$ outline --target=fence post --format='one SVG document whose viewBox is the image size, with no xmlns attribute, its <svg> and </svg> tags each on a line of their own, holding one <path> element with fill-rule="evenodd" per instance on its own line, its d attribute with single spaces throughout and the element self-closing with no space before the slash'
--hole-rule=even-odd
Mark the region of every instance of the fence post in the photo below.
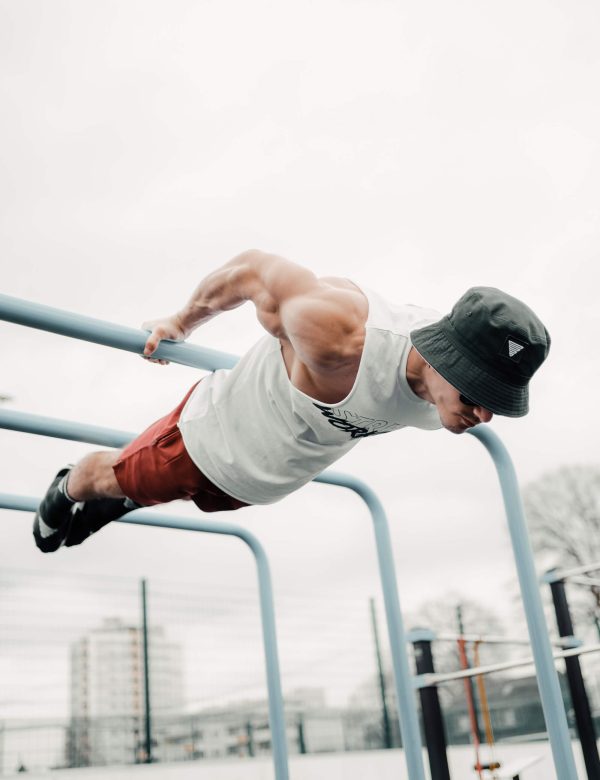
<svg viewBox="0 0 600 780">
<path fill-rule="evenodd" d="M 144 763 L 153 763 L 151 706 L 150 672 L 149 667 L 149 640 L 147 608 L 147 584 L 145 579 L 141 579 L 141 586 L 142 635 L 143 651 L 144 694 L 145 724 L 145 751 L 146 755 Z"/>
</svg>

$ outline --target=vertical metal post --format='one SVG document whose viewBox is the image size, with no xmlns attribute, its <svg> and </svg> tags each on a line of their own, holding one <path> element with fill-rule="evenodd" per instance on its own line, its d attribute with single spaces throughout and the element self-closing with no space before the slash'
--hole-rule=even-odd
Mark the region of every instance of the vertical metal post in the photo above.
<svg viewBox="0 0 600 780">
<path fill-rule="evenodd" d="M 389 526 L 383 506 L 374 491 L 362 481 L 350 476 L 327 470 L 317 477 L 315 481 L 348 487 L 362 497 L 371 512 L 373 523 L 391 652 L 400 727 L 409 780 L 425 780 L 425 773 L 421 740 L 415 694 L 406 645 L 407 641 L 400 606 Z"/>
<path fill-rule="evenodd" d="M 146 580 L 142 578 L 141 583 L 142 628 L 143 652 L 143 661 L 145 704 L 145 763 L 152 763 L 153 759 L 152 750 L 151 694 L 150 689 L 149 656 L 148 638 L 147 595 Z"/>
<path fill-rule="evenodd" d="M 249 757 L 255 757 L 254 740 L 254 729 L 253 724 L 251 719 L 249 718 L 246 724 L 247 751 Z"/>
<path fill-rule="evenodd" d="M 450 780 L 450 774 L 447 755 L 447 740 L 437 686 L 433 685 L 419 689 L 426 746 L 427 746 L 431 776 L 431 780 Z M 411 640 L 414 647 L 415 662 L 417 674 L 435 673 L 432 648 L 433 633 L 416 630 L 412 634 Z"/>
<path fill-rule="evenodd" d="M 600 779 L 600 762 L 593 719 L 583 677 L 579 658 L 575 656 L 565 658 L 565 662 L 568 682 L 575 715 L 576 725 L 580 741 L 588 778 L 594 780 Z M 574 628 L 566 594 L 565 582 L 561 579 L 550 583 L 559 636 L 564 637 L 574 636 Z"/>
<path fill-rule="evenodd" d="M 306 744 L 304 724 L 304 717 L 302 713 L 298 717 L 297 727 L 298 747 L 299 754 L 307 754 Z"/>
<path fill-rule="evenodd" d="M 504 502 L 532 649 L 541 700 L 557 774 L 560 780 L 578 780 L 564 704 L 552 655 L 552 650 L 544 615 L 529 537 L 527 531 L 521 499 L 514 467 L 505 446 L 493 431 L 481 425 L 467 431 L 484 445 L 492 457 L 497 470 Z"/>
<path fill-rule="evenodd" d="M 392 746 L 391 730 L 386 695 L 386 685 L 382 661 L 374 599 L 370 598 L 370 609 L 372 626 L 377 662 L 382 711 L 383 739 L 383 747 L 389 750 Z"/>
</svg>

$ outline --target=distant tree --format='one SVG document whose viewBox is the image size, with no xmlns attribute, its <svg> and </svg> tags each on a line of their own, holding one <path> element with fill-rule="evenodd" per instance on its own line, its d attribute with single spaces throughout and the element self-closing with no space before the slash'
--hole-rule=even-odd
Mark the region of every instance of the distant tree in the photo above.
<svg viewBox="0 0 600 780">
<path fill-rule="evenodd" d="M 443 597 L 425 602 L 415 611 L 405 616 L 404 621 L 407 630 L 418 627 L 430 629 L 439 634 L 458 634 L 457 608 L 460 605 L 465 634 L 481 636 L 492 635 L 505 636 L 504 624 L 493 608 L 466 595 L 457 593 L 447 593 Z M 362 682 L 349 699 L 349 708 L 355 710 L 363 709 L 375 713 L 381 706 L 378 678 L 375 674 Z M 436 671 L 441 673 L 460 670 L 460 665 L 457 642 L 439 641 L 433 645 Z M 480 664 L 493 663 L 511 658 L 512 648 L 508 646 L 482 643 L 480 647 Z M 387 660 L 385 675 L 388 703 L 392 726 L 397 727 L 397 708 L 391 663 Z M 443 706 L 458 700 L 465 700 L 464 682 L 460 681 L 440 686 L 440 694 Z M 381 747 L 383 737 L 379 729 L 375 742 Z M 468 651 L 473 666 L 473 645 L 469 642 Z M 398 744 L 399 735 L 394 734 L 394 744 Z M 520 656 L 528 654 L 520 647 Z M 381 719 L 376 721 L 380 730 Z"/>
<path fill-rule="evenodd" d="M 524 488 L 523 498 L 533 546 L 539 561 L 547 569 L 553 567 L 573 567 L 600 562 L 600 468 L 591 466 L 567 466 L 545 474 Z M 572 595 L 574 611 L 578 619 L 600 626 L 600 588 L 595 585 L 585 589 L 578 588 L 579 593 Z"/>
<path fill-rule="evenodd" d="M 457 593 L 447 593 L 440 599 L 430 600 L 420 605 L 418 609 L 406 617 L 407 628 L 421 627 L 430 629 L 438 634 L 459 634 L 458 607 L 461 612 L 463 628 L 466 635 L 497 636 L 505 635 L 504 623 L 493 609 L 469 596 Z M 437 672 L 446 672 L 460 669 L 458 643 L 442 641 L 434 643 L 434 658 Z M 507 659 L 508 651 L 501 645 L 487 645 L 483 642 L 480 648 L 483 664 Z"/>
</svg>

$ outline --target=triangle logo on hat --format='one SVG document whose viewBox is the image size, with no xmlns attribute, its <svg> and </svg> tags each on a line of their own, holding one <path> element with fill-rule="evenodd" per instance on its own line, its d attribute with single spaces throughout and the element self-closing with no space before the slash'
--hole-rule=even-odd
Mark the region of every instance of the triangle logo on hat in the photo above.
<svg viewBox="0 0 600 780">
<path fill-rule="evenodd" d="M 509 356 L 512 357 L 525 348 L 521 345 L 509 339 L 508 342 L 508 346 Z"/>
<path fill-rule="evenodd" d="M 509 358 L 513 361 L 518 363 L 521 360 L 522 354 L 525 349 L 525 345 L 519 342 L 513 337 L 508 337 L 505 342 L 500 353 L 502 355 Z"/>
</svg>

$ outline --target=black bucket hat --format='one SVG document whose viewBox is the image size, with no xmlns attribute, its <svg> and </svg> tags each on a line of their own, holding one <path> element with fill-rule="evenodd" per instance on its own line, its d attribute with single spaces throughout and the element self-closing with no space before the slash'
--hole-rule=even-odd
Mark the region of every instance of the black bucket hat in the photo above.
<svg viewBox="0 0 600 780">
<path fill-rule="evenodd" d="M 445 379 L 470 400 L 496 414 L 512 417 L 524 416 L 529 410 L 528 382 L 547 357 L 550 345 L 550 335 L 534 312 L 522 302 L 498 289 L 490 287 L 475 287 L 468 290 L 459 300 L 449 314 L 437 322 L 411 332 L 412 343 L 424 359 Z"/>
</svg>

